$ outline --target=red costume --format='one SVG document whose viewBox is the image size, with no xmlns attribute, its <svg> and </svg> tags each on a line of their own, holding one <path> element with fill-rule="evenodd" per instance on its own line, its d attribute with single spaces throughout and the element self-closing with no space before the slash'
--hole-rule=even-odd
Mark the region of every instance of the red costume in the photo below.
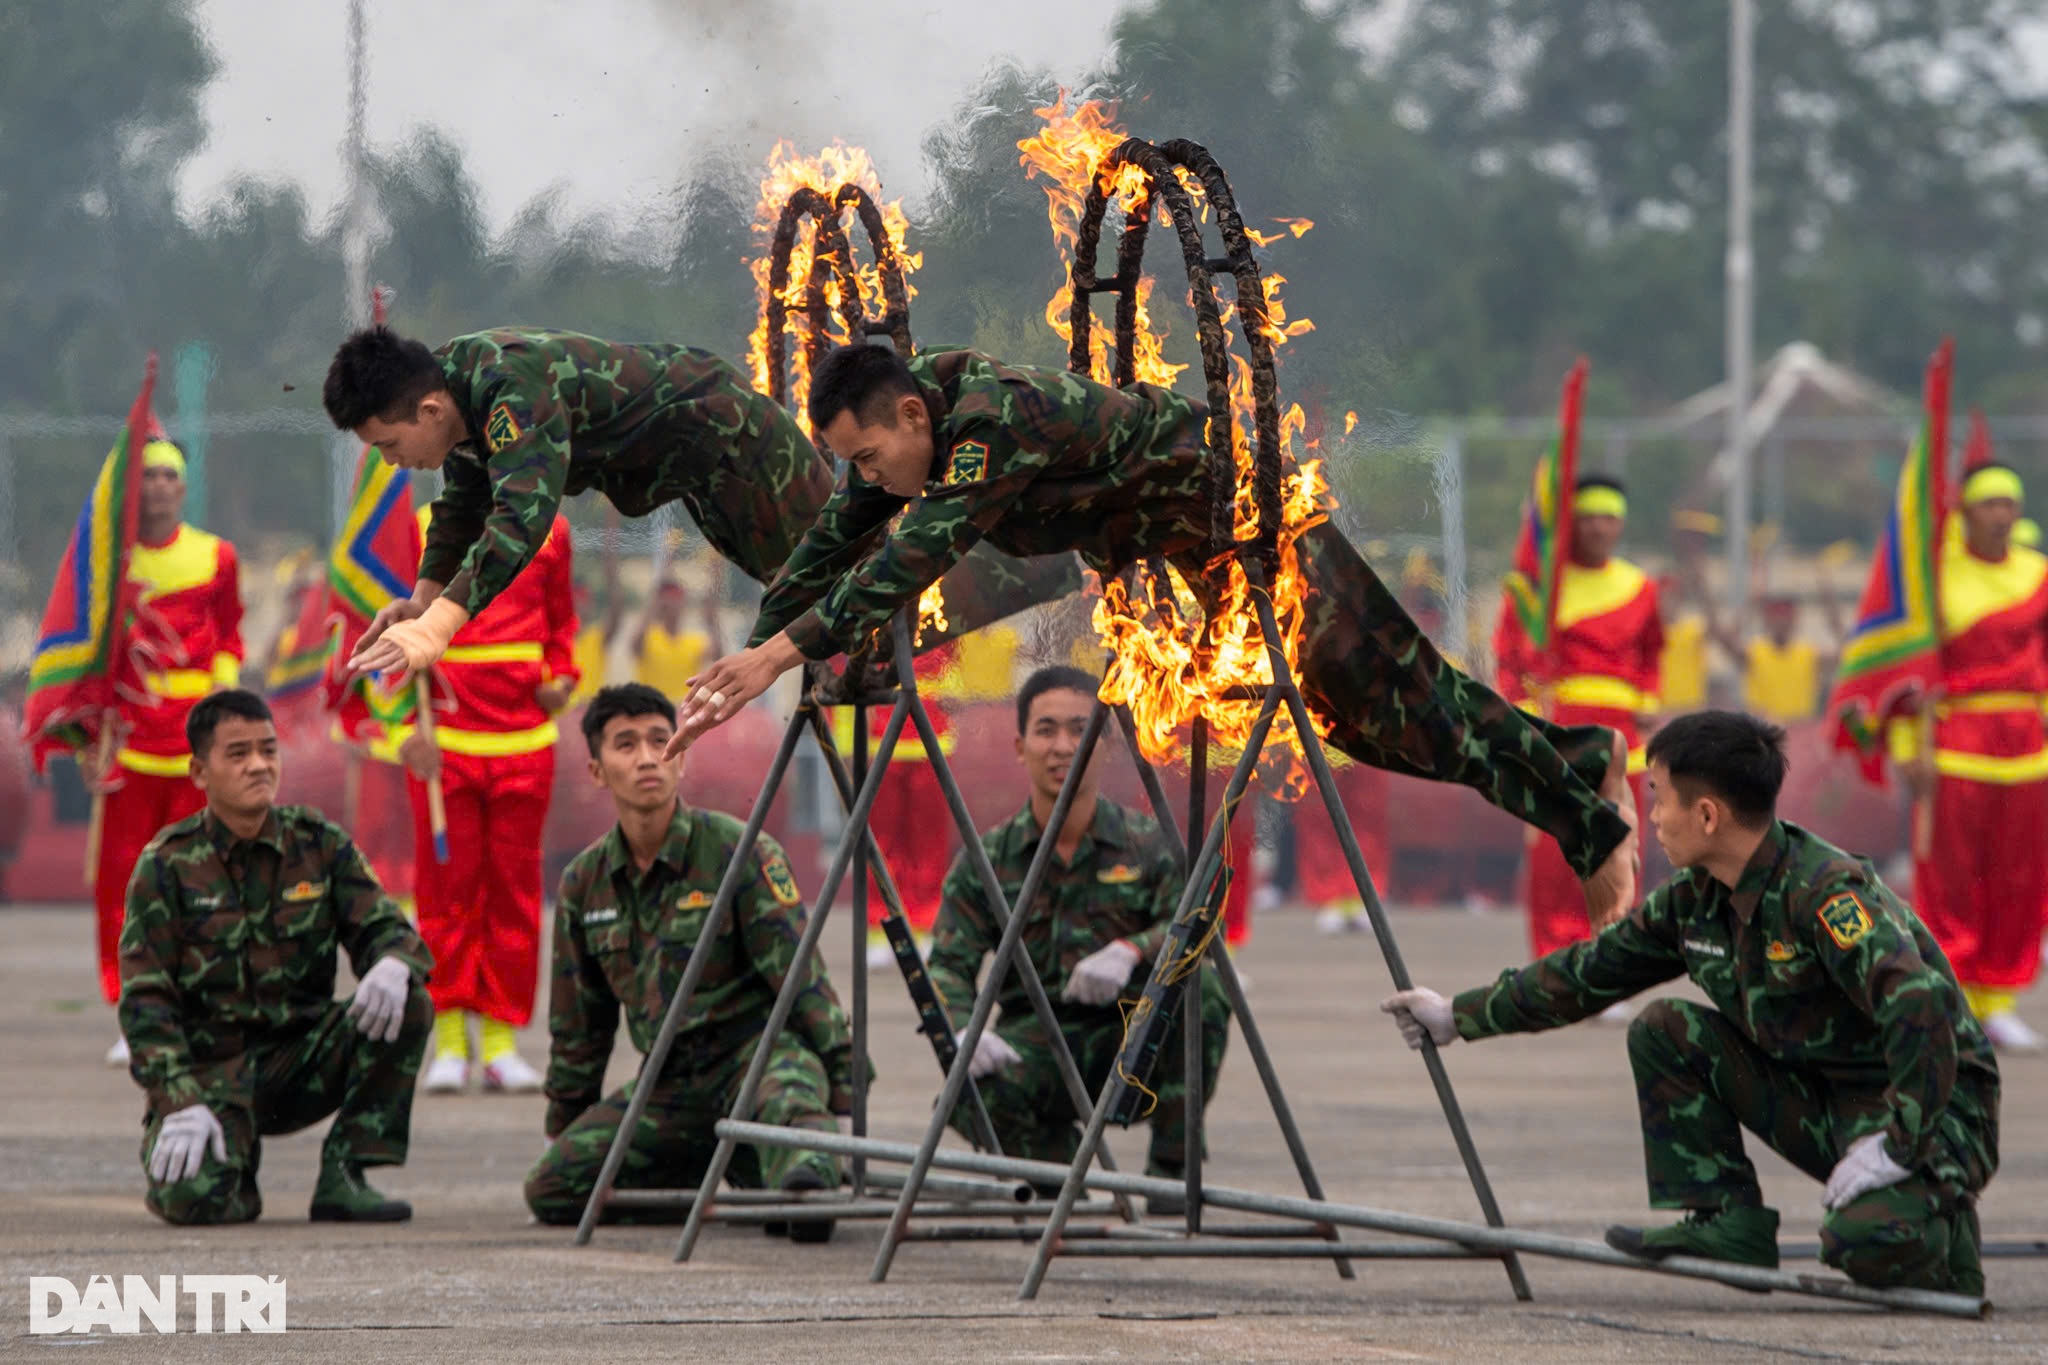
<svg viewBox="0 0 2048 1365">
<path fill-rule="evenodd" d="M 956 835 L 942 788 L 915 727 L 906 723 L 871 811 L 869 825 L 903 901 L 906 919 L 915 932 L 928 935 L 935 920 L 944 879 L 951 863 Z M 914 669 L 943 754 L 951 758 L 955 742 L 952 722 L 942 702 L 946 673 L 953 667 L 955 647 L 949 643 L 917 657 Z M 840 707 L 833 712 L 834 732 L 842 757 L 851 772 L 853 733 L 851 710 Z M 878 885 L 869 874 L 868 919 L 871 929 L 884 922 L 885 908 Z M 870 710 L 870 745 L 877 741 L 888 712 L 884 707 Z"/>
<path fill-rule="evenodd" d="M 521 1028 L 531 1019 L 538 983 L 542 904 L 542 836 L 552 789 L 557 726 L 535 693 L 546 680 L 577 676 L 573 653 L 578 625 L 573 603 L 571 531 L 559 515 L 541 550 L 510 587 L 461 629 L 435 668 L 435 731 L 448 825 L 448 861 L 436 862 L 425 784 L 408 776 L 416 835 L 415 871 L 419 930 L 436 960 L 428 989 L 437 1012 L 467 1009 Z"/>
<path fill-rule="evenodd" d="M 1531 645 L 1510 602 L 1505 601 L 1494 641 L 1498 689 L 1505 699 L 1566 725 L 1601 724 L 1620 731 L 1629 747 L 1630 780 L 1640 809 L 1642 760 L 1640 718 L 1659 709 L 1660 658 L 1664 642 L 1656 585 L 1635 564 L 1612 557 L 1596 569 L 1568 561 L 1561 575 L 1552 649 L 1539 654 Z M 1539 956 L 1591 935 L 1582 886 L 1553 841 L 1531 832 L 1526 844 L 1527 896 L 1533 952 Z"/>
<path fill-rule="evenodd" d="M 2016 544 L 1999 563 L 1978 559 L 1953 532 L 1945 538 L 1941 565 L 1942 675 L 1933 724 L 1936 777 L 1928 836 L 1915 839 L 1915 907 L 1948 955 L 1960 984 L 1974 991 L 2017 992 L 2031 985 L 2039 969 L 2044 910 L 2048 907 L 2048 744 L 2044 737 L 2042 695 L 2048 692 L 2048 557 Z M 1906 760 L 1918 753 L 1918 722 L 1906 720 L 1891 727 L 1893 758 Z"/>
<path fill-rule="evenodd" d="M 205 800 L 190 778 L 190 754 L 183 727 L 193 704 L 212 690 L 236 685 L 244 655 L 236 552 L 228 541 L 182 523 L 164 543 L 137 542 L 130 553 L 128 579 L 137 585 L 144 607 L 180 645 L 183 657 L 159 657 L 140 682 L 154 704 L 121 703 L 122 738 L 111 779 L 116 785 L 105 796 L 94 884 L 102 994 L 111 1003 L 119 998 L 118 946 L 129 878 L 142 851 L 161 828 L 200 810 Z"/>
</svg>

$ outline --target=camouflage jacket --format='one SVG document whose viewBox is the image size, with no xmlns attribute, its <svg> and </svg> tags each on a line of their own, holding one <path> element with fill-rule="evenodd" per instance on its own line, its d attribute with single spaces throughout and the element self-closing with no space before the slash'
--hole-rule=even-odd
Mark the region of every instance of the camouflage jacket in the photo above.
<svg viewBox="0 0 2048 1365">
<path fill-rule="evenodd" d="M 254 839 L 238 840 L 206 810 L 164 828 L 140 856 L 130 880 L 120 945 L 120 1023 L 131 1050 L 131 1071 L 159 1115 L 199 1102 L 219 1103 L 226 1094 L 222 1067 L 276 1033 L 292 1031 L 319 1019 L 335 1000 L 338 948 L 345 950 L 358 977 L 385 955 L 397 956 L 423 981 L 433 966 L 429 951 L 345 831 L 310 807 L 278 805 Z"/>
<path fill-rule="evenodd" d="M 1056 854 L 1028 911 L 1022 942 L 1056 1007 L 1072 967 L 1085 956 L 1119 939 L 1128 940 L 1149 965 L 1169 930 L 1183 887 L 1181 868 L 1152 819 L 1105 799 L 1098 799 L 1096 812 L 1070 863 L 1062 865 Z M 998 945 L 1002 928 L 965 853 L 956 854 L 945 880 L 927 963 L 929 973 L 956 1028 L 966 1023 L 984 961 Z M 1015 901 L 1040 840 L 1040 826 L 1028 802 L 1018 814 L 981 836 L 1007 901 Z M 1024 988 L 1010 972 L 998 1000 L 1006 1018 L 1030 1018 L 1033 1010 Z"/>
<path fill-rule="evenodd" d="M 544 1089 L 548 1098 L 547 1133 L 553 1137 L 600 1097 L 621 1008 L 634 1046 L 644 1054 L 652 1047 L 743 831 L 742 823 L 721 812 L 692 809 L 678 802 L 666 840 L 652 867 L 640 873 L 618 826 L 573 859 L 562 876 L 555 917 L 550 1020 L 552 1048 Z M 807 918 L 803 901 L 782 849 L 764 833 L 753 854 L 754 867 L 740 884 L 726 930 L 716 941 L 674 1043 L 666 1069 L 683 1075 L 757 1041 L 792 963 Z M 805 987 L 796 998 L 788 1026 L 823 1062 L 833 1089 L 832 1108 L 842 1113 L 851 1096 L 851 1037 L 849 1024 L 821 962 L 813 959 Z"/>
<path fill-rule="evenodd" d="M 771 567 L 786 558 L 830 482 L 830 470 L 783 408 L 753 390 L 738 370 L 710 352 L 679 345 L 613 343 L 569 332 L 505 329 L 456 337 L 435 352 L 469 433 L 444 466 L 445 488 L 434 504 L 419 572 L 474 615 L 498 595 L 539 551 L 563 497 L 597 488 L 627 515 L 640 516 L 679 498 L 690 505 L 744 503 L 726 513 L 771 543 L 754 556 Z"/>
<path fill-rule="evenodd" d="M 1886 1146 L 1895 1160 L 1910 1168 L 1924 1163 L 1936 1124 L 1948 1110 L 1975 1132 L 1996 1122 L 2000 1078 L 1988 1040 L 1964 1000 L 1946 957 L 1920 919 L 1887 888 L 1869 865 L 1790 823 L 1776 822 L 1732 891 L 1697 868 L 1682 872 L 1609 929 L 1456 997 L 1453 1011 L 1461 1036 L 1472 1039 L 1570 1024 L 1659 983 L 1687 975 L 1743 1035 L 1774 1060 L 1819 1074 L 1839 1105 L 1889 1115 Z"/>
<path fill-rule="evenodd" d="M 1210 475 L 1203 435 L 1206 407 L 1147 383 L 1120 390 L 1059 370 L 1006 365 L 972 350 L 934 350 L 910 361 L 932 417 L 936 453 L 928 483 L 914 503 L 865 483 L 847 465 L 832 496 L 764 598 L 750 643 L 760 644 L 785 629 L 806 658 L 821 659 L 857 646 L 983 538 L 1006 553 L 1028 557 L 1078 550 L 1085 561 L 1106 575 L 1146 555 L 1174 553 L 1207 542 L 1211 520 Z"/>
</svg>

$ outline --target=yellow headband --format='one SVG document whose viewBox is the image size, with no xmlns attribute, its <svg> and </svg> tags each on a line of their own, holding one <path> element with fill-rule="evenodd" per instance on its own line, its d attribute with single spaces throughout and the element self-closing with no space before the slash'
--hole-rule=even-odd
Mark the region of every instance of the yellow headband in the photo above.
<svg viewBox="0 0 2048 1365">
<path fill-rule="evenodd" d="M 1617 489 L 1603 485 L 1595 485 L 1575 491 L 1572 510 L 1575 516 L 1609 516 L 1617 518 L 1625 518 L 1627 511 L 1626 497 Z"/>
<path fill-rule="evenodd" d="M 167 468 L 176 472 L 181 479 L 186 475 L 186 462 L 184 456 L 177 446 L 165 440 L 152 440 L 145 445 L 143 453 L 144 468 Z"/>
<path fill-rule="evenodd" d="M 2018 503 L 2023 501 L 2023 486 L 2019 475 L 2009 468 L 1995 467 L 1982 467 L 1966 476 L 1963 486 L 1962 506 L 1967 507 L 1983 501 L 2004 498 Z"/>
</svg>

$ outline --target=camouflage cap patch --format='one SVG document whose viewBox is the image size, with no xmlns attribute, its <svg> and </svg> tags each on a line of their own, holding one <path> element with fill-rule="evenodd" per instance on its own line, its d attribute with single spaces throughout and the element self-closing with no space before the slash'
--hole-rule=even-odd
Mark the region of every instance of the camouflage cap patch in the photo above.
<svg viewBox="0 0 2048 1365">
<path fill-rule="evenodd" d="M 1870 916 L 1858 898 L 1852 893 L 1844 892 L 1829 899 L 1818 912 L 1821 922 L 1837 946 L 1845 950 L 1851 948 L 1870 932 L 1874 926 Z"/>
<path fill-rule="evenodd" d="M 692 891 L 678 900 L 676 908 L 681 911 L 689 911 L 707 908 L 713 903 L 714 895 L 701 889 Z"/>
<path fill-rule="evenodd" d="M 508 403 L 500 402 L 490 412 L 485 428 L 485 441 L 493 455 L 499 453 L 517 441 L 523 434 L 523 429 Z"/>
<path fill-rule="evenodd" d="M 327 884 L 323 882 L 302 881 L 280 892 L 282 901 L 289 903 L 310 901 L 318 898 L 325 893 Z"/>
<path fill-rule="evenodd" d="M 1142 874 L 1140 869 L 1124 864 L 1118 864 L 1097 872 L 1097 881 L 1102 884 L 1113 885 L 1123 885 L 1138 881 Z"/>
<path fill-rule="evenodd" d="M 1774 963 L 1782 963 L 1792 961 L 1798 952 L 1793 944 L 1773 939 L 1767 945 L 1764 953 L 1767 960 Z"/>
<path fill-rule="evenodd" d="M 801 895 L 787 864 L 780 854 L 764 859 L 764 875 L 770 889 L 778 902 L 785 906 L 795 906 L 801 902 Z"/>
<path fill-rule="evenodd" d="M 986 474 L 989 449 L 986 443 L 973 440 L 962 440 L 955 443 L 951 449 L 945 483 L 951 485 L 981 480 Z"/>
</svg>

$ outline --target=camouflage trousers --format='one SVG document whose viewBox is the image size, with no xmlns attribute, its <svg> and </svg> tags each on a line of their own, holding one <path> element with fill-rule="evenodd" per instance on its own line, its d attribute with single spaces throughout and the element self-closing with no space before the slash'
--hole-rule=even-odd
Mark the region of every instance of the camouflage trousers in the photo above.
<svg viewBox="0 0 2048 1365">
<path fill-rule="evenodd" d="M 1879 1087 L 1855 1094 L 1834 1087 L 1820 1074 L 1768 1057 L 1724 1016 L 1706 1005 L 1665 999 L 1652 1002 L 1630 1025 L 1627 1046 L 1639 1094 L 1650 1201 L 1653 1207 L 1697 1209 L 1762 1205 L 1762 1192 L 1742 1142 L 1745 1127 L 1805 1173 L 1824 1181 L 1852 1141 L 1885 1128 L 1891 1117 Z M 1975 1199 L 1997 1166 L 1996 1133 L 1975 1131 L 1958 1119 L 1943 1118 L 1929 1162 L 1907 1178 L 1824 1214 L 1820 1227 L 1822 1260 L 1867 1285 L 1982 1292 Z"/>
<path fill-rule="evenodd" d="M 255 1038 L 244 1054 L 201 1068 L 201 1081 L 217 1099 L 209 1102 L 223 1129 L 227 1160 L 218 1163 L 209 1152 L 198 1175 L 175 1182 L 150 1181 L 145 1201 L 150 1210 L 173 1224 L 229 1224 L 255 1220 L 263 1209 L 256 1177 L 261 1159 L 261 1136 L 295 1133 L 331 1115 L 336 1117 L 323 1142 L 322 1164 L 399 1165 L 406 1159 L 416 1076 L 430 1036 L 433 1010 L 425 988 L 415 983 L 410 991 L 399 1037 L 388 1043 L 368 1039 L 346 1016 L 347 1002 L 336 1001 L 304 1031 Z M 146 1172 L 164 1115 L 147 1115 L 141 1157 Z"/>
<path fill-rule="evenodd" d="M 1355 760 L 1384 770 L 1468 786 L 1493 804 L 1554 838 L 1581 879 L 1591 874 L 1626 836 L 1624 820 L 1596 794 L 1608 766 L 1611 732 L 1600 726 L 1562 726 L 1524 713 L 1445 660 L 1342 532 L 1325 521 L 1304 533 L 1297 544 L 1307 596 L 1299 680 L 1308 705 L 1335 723 L 1327 741 Z"/>
<path fill-rule="evenodd" d="M 755 1050 L 751 1042 L 721 1057 L 680 1070 L 674 1066 L 658 1081 L 616 1179 L 616 1189 L 685 1189 L 695 1187 L 707 1170 L 718 1142 L 712 1126 L 729 1115 Z M 556 1138 L 525 1179 L 525 1197 L 530 1210 L 544 1224 L 578 1223 L 638 1084 L 637 1079 L 583 1111 Z M 828 1103 L 830 1086 L 824 1064 L 797 1034 L 784 1032 L 773 1048 L 751 1117 L 756 1123 L 837 1131 Z M 780 1188 L 793 1169 L 808 1168 L 830 1189 L 841 1183 L 837 1159 L 827 1154 L 741 1144 L 727 1172 L 731 1185 L 742 1188 Z M 667 1209 L 606 1209 L 606 1222 L 678 1222 L 687 1216 L 687 1208 Z"/>
<path fill-rule="evenodd" d="M 1022 1060 L 975 1082 L 1005 1155 L 1070 1164 L 1080 1147 L 1080 1119 L 1062 1080 L 1051 1044 L 1034 1013 L 1012 1018 L 1007 1012 L 995 1030 Z M 1149 1117 L 1151 1137 L 1146 1170 L 1155 1175 L 1178 1179 L 1184 1172 L 1187 1146 L 1186 1119 L 1185 1045 L 1178 1016 L 1163 1045 L 1149 1084 L 1158 1097 Z M 1110 1076 L 1125 1035 L 1121 1010 L 1070 1006 L 1063 1012 L 1062 1031 L 1091 1097 L 1097 1094 Z M 1205 966 L 1199 976 L 1203 1067 L 1202 1096 L 1212 1099 L 1227 1043 L 1231 1012 L 1214 968 Z M 971 1138 L 970 1108 L 958 1104 L 950 1121 L 955 1130 Z M 1149 962 L 1138 967 L 1124 993 L 1135 1000 L 1149 975 Z"/>
</svg>

